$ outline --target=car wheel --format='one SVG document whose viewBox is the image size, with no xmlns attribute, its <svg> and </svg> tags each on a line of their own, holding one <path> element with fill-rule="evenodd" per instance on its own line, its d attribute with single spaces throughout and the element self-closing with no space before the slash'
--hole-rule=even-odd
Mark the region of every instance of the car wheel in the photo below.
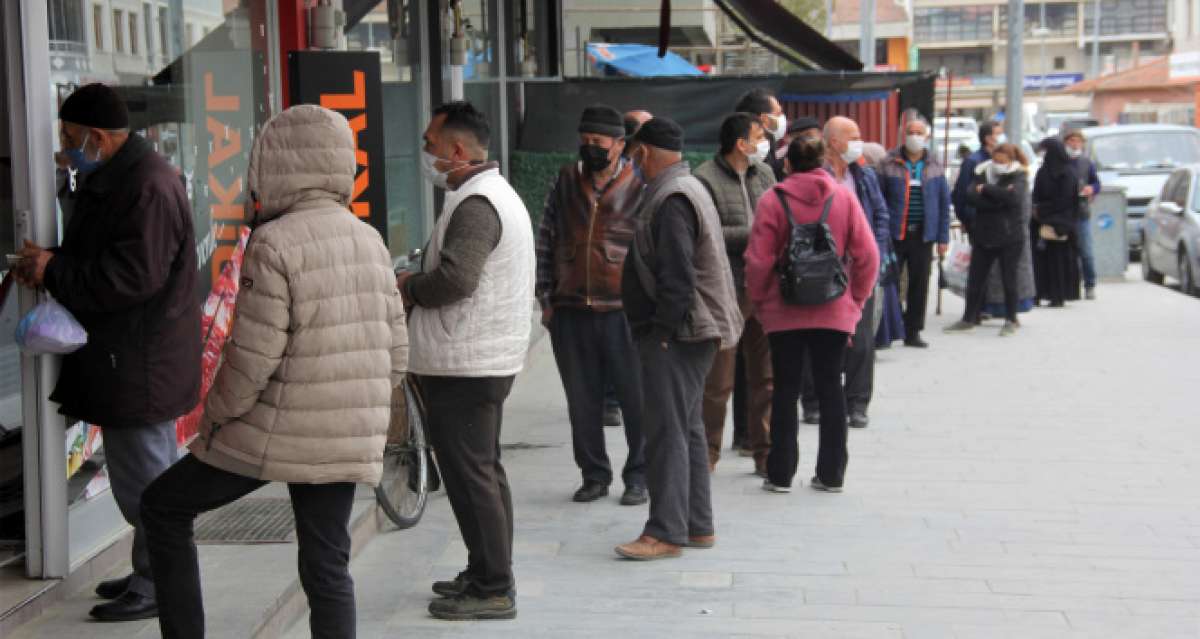
<svg viewBox="0 0 1200 639">
<path fill-rule="evenodd" d="M 1154 270 L 1151 264 L 1150 257 L 1150 252 L 1143 249 L 1140 261 L 1142 276 L 1145 281 L 1155 284 L 1162 284 L 1164 279 L 1163 274 Z M 1143 248 L 1147 246 L 1144 234 L 1142 238 L 1143 244 Z"/>
<path fill-rule="evenodd" d="M 1178 254 L 1178 261 L 1180 289 L 1185 295 L 1194 296 L 1197 291 L 1191 261 L 1187 253 L 1186 249 L 1181 248 Z"/>
</svg>

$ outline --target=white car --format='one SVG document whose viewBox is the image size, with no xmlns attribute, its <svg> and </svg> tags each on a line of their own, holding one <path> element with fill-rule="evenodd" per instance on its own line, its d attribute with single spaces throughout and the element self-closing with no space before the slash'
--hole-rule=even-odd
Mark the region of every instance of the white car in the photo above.
<svg viewBox="0 0 1200 639">
<path fill-rule="evenodd" d="M 1092 160 L 1102 185 L 1115 185 L 1124 187 L 1127 207 L 1127 228 L 1131 254 L 1140 254 L 1143 240 L 1141 226 L 1150 203 L 1161 191 L 1169 176 L 1179 167 L 1200 162 L 1200 130 L 1193 127 L 1159 124 L 1099 126 L 1082 129 L 1087 141 L 1086 154 Z"/>
</svg>

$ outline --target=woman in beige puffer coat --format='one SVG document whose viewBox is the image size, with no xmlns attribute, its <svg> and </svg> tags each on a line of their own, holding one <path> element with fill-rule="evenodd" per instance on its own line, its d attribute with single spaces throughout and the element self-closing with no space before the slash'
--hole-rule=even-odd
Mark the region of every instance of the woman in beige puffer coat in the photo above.
<svg viewBox="0 0 1200 639">
<path fill-rule="evenodd" d="M 254 206 L 253 231 L 245 253 L 233 329 L 206 404 L 200 433 L 189 454 L 146 489 L 142 505 L 163 633 L 167 637 L 203 636 L 203 615 L 192 525 L 196 515 L 234 501 L 270 481 L 288 481 L 296 519 L 301 577 L 312 611 L 310 622 L 313 637 L 349 637 L 354 635 L 354 592 L 348 569 L 350 542 L 348 524 L 356 483 L 378 484 L 394 389 L 406 371 L 408 346 L 404 314 L 387 249 L 377 231 L 347 209 L 357 168 L 353 135 L 344 116 L 317 106 L 301 105 L 270 119 L 254 143 L 248 171 L 248 186 Z"/>
</svg>

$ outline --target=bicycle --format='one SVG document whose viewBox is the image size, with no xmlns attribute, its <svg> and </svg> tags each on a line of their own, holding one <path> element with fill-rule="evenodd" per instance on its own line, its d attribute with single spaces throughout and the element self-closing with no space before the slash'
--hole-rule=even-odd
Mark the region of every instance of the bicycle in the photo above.
<svg viewBox="0 0 1200 639">
<path fill-rule="evenodd" d="M 387 517 L 400 529 L 411 528 L 419 522 L 423 514 L 429 494 L 440 488 L 440 477 L 429 445 L 425 406 L 416 377 L 408 375 L 398 388 L 402 392 L 393 399 L 392 410 L 393 414 L 384 451 L 383 471 L 380 483 L 375 489 L 376 501 Z M 404 270 L 419 257 L 420 251 L 414 251 L 407 261 L 402 261 L 396 271 Z"/>
</svg>

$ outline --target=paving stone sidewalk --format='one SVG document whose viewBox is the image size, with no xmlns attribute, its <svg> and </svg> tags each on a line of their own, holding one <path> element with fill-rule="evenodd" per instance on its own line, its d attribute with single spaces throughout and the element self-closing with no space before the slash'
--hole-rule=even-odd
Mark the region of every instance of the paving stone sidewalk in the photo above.
<svg viewBox="0 0 1200 639">
<path fill-rule="evenodd" d="M 418 528 L 380 534 L 355 562 L 361 637 L 879 637 L 929 638 L 952 637 L 1200 637 L 1200 415 L 1200 300 L 1132 280 L 1099 288 L 1100 300 L 1029 313 L 1017 337 L 1000 338 L 998 321 L 967 335 L 943 335 L 939 330 L 961 314 L 961 299 L 946 294 L 946 316 L 929 318 L 929 351 L 895 348 L 880 353 L 870 428 L 851 433 L 846 492 L 837 496 L 801 488 L 787 496 L 762 492 L 749 460 L 726 454 L 713 477 L 719 543 L 712 550 L 688 550 L 682 559 L 641 564 L 617 560 L 611 548 L 638 535 L 646 509 L 618 506 L 619 485 L 611 498 L 585 506 L 568 501 L 578 479 L 572 458 L 563 394 L 547 340 L 539 342 L 509 401 L 505 417 L 506 464 L 514 487 L 519 618 L 510 622 L 452 623 L 427 616 L 430 580 L 451 577 L 465 564 L 465 553 L 443 495 L 435 498 Z M 812 475 L 816 427 L 803 427 L 800 479 Z M 619 429 L 608 429 L 609 451 L 619 464 L 625 452 Z M 303 622 L 289 636 L 307 636 Z"/>
</svg>

